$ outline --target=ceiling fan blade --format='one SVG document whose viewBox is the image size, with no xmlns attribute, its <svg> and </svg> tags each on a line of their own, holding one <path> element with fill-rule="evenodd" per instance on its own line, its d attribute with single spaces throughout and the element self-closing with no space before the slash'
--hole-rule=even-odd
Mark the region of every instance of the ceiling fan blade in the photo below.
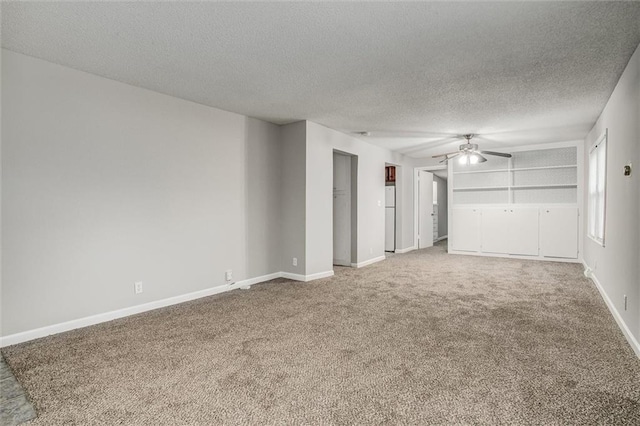
<svg viewBox="0 0 640 426">
<path fill-rule="evenodd" d="M 440 163 L 445 163 L 452 159 L 453 159 L 463 154 L 460 152 L 457 153 L 453 153 L 455 154 L 451 156 L 444 156 L 446 157 L 439 162 Z"/>
<path fill-rule="evenodd" d="M 454 151 L 456 152 L 451 152 L 443 154 L 436 155 L 432 156 L 432 158 L 436 158 L 444 156 L 447 156 L 455 154 L 459 154 L 459 151 Z"/>
<path fill-rule="evenodd" d="M 512 156 L 512 155 L 507 153 L 503 153 L 488 151 L 478 151 L 482 154 L 497 156 L 508 158 L 511 158 Z"/>
<path fill-rule="evenodd" d="M 482 163 L 487 161 L 488 160 L 477 152 L 473 154 L 476 155 L 478 159 L 477 163 Z"/>
</svg>

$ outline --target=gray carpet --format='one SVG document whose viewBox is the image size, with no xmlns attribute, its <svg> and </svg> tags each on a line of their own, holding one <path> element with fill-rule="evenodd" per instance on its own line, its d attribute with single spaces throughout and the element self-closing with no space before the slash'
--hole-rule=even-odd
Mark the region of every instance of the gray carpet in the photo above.
<svg viewBox="0 0 640 426">
<path fill-rule="evenodd" d="M 447 255 L 442 246 L 411 252 L 361 269 L 337 268 L 335 277 L 304 284 L 282 279 L 227 293 L 3 349 L 4 355 L 36 407 L 40 417 L 28 424 L 46 425 L 67 424 L 381 424 L 640 424 L 640 365 L 591 282 L 583 277 L 580 265 Z"/>
</svg>

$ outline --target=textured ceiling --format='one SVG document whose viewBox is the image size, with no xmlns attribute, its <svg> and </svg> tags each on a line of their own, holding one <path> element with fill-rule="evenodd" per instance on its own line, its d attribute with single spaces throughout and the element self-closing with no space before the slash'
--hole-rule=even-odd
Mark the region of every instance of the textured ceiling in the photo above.
<svg viewBox="0 0 640 426">
<path fill-rule="evenodd" d="M 2 4 L 2 44 L 5 48 L 130 84 L 281 124 L 306 119 L 346 132 L 371 131 L 367 141 L 417 157 L 449 150 L 461 142 L 450 136 L 473 132 L 485 136 L 478 140 L 482 149 L 583 138 L 604 106 L 628 60 L 640 41 L 640 2 L 360 3 L 195 3 L 23 2 Z"/>
</svg>

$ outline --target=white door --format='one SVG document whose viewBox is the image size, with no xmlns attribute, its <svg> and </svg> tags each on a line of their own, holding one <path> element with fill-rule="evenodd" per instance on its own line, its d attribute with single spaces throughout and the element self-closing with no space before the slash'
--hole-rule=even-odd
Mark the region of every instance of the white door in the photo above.
<svg viewBox="0 0 640 426">
<path fill-rule="evenodd" d="M 482 252 L 491 253 L 498 253 L 505 254 L 509 253 L 510 213 L 508 208 L 483 208 L 481 214 L 481 248 Z"/>
<path fill-rule="evenodd" d="M 515 207 L 509 209 L 509 249 L 508 253 L 516 255 L 525 255 L 538 256 L 538 209 L 527 207 Z"/>
<path fill-rule="evenodd" d="M 578 210 L 574 207 L 551 207 L 540 209 L 540 254 L 545 257 L 569 258 L 574 259 L 578 257 Z"/>
<path fill-rule="evenodd" d="M 420 249 L 433 246 L 433 175 L 432 173 L 420 170 L 419 173 L 418 187 L 419 191 L 419 218 L 418 222 L 419 228 L 419 235 L 418 246 Z"/>
<path fill-rule="evenodd" d="M 481 234 L 480 233 L 481 224 L 480 219 L 480 209 L 474 208 L 454 208 L 452 212 L 452 216 L 453 226 L 449 228 L 452 233 L 450 242 L 453 250 L 478 252 L 480 249 Z"/>
<path fill-rule="evenodd" d="M 351 193 L 350 189 L 351 183 L 351 157 L 334 153 L 334 166 L 333 175 L 334 179 L 333 200 L 333 264 L 338 265 L 347 266 L 351 266 Z"/>
</svg>

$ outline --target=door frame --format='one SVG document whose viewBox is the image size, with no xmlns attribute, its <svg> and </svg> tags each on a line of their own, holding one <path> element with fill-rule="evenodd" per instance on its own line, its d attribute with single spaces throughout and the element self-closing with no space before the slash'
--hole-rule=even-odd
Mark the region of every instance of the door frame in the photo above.
<svg viewBox="0 0 640 426">
<path fill-rule="evenodd" d="M 414 177 L 413 181 L 414 187 L 414 224 L 413 241 L 414 249 L 418 249 L 419 246 L 418 242 L 419 226 L 419 196 L 418 183 L 419 171 L 424 171 L 431 172 L 441 170 L 447 170 L 448 176 L 451 174 L 451 169 L 449 165 L 443 164 L 441 165 L 424 166 L 418 167 L 414 167 Z M 451 209 L 451 197 L 448 197 L 448 215 L 450 217 Z M 449 228 L 451 222 L 449 217 L 447 223 L 447 227 Z M 449 229 L 447 229 L 447 234 L 449 234 Z M 449 191 L 449 185 L 447 185 L 448 189 Z"/>
</svg>

